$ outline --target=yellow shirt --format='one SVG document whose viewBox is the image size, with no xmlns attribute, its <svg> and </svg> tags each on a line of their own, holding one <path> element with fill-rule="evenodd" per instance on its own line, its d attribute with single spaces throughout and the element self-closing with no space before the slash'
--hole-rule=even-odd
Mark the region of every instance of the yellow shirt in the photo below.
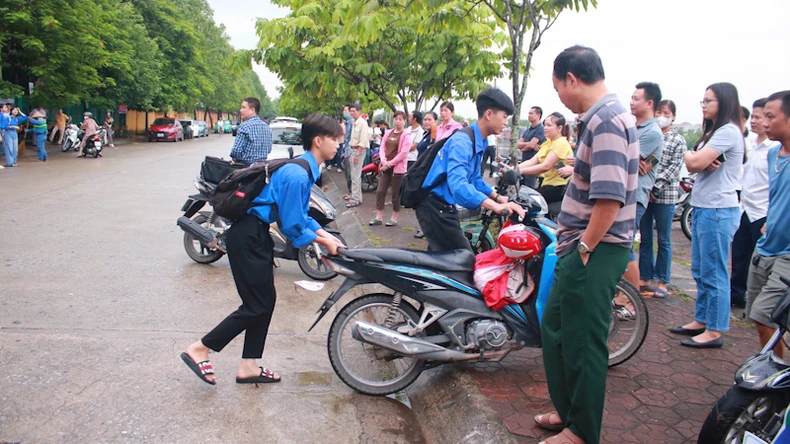
<svg viewBox="0 0 790 444">
<path fill-rule="evenodd" d="M 56 126 L 61 128 L 65 128 L 68 116 L 65 114 L 60 114 L 62 115 L 57 115 L 55 116 L 56 122 Z"/>
<path fill-rule="evenodd" d="M 547 140 L 541 145 L 537 155 L 539 163 L 543 163 L 550 152 L 554 152 L 560 160 L 564 162 L 568 157 L 573 156 L 573 151 L 566 137 L 561 137 L 553 141 Z M 570 178 L 563 178 L 558 174 L 557 169 L 553 167 L 545 173 L 541 174 L 543 178 L 542 186 L 563 186 L 567 184 Z"/>
</svg>

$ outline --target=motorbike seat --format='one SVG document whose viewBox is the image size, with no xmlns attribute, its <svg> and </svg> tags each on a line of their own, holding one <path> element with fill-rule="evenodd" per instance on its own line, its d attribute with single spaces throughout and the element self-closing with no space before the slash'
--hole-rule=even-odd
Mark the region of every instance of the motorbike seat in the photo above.
<svg viewBox="0 0 790 444">
<path fill-rule="evenodd" d="M 475 255 L 469 250 L 463 249 L 438 252 L 426 252 L 406 249 L 384 248 L 365 248 L 357 249 L 342 250 L 342 255 L 355 260 L 379 262 L 390 262 L 411 265 L 439 271 L 452 272 L 473 272 L 475 263 Z"/>
</svg>

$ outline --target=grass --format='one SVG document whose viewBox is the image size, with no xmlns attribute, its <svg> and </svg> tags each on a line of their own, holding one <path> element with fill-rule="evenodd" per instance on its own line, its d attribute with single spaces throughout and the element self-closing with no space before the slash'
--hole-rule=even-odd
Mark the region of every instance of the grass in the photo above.
<svg viewBox="0 0 790 444">
<path fill-rule="evenodd" d="M 672 261 L 678 264 L 683 265 L 689 267 L 691 267 L 691 263 L 690 262 L 679 259 L 673 258 Z"/>
<path fill-rule="evenodd" d="M 382 246 L 384 244 L 391 242 L 391 240 L 389 239 L 382 238 L 374 235 L 370 235 L 370 239 L 371 243 L 372 246 L 378 248 Z"/>
<path fill-rule="evenodd" d="M 414 231 L 415 229 L 415 228 L 408 226 L 407 227 L 403 227 L 403 230 L 406 231 Z"/>
<path fill-rule="evenodd" d="M 689 302 L 693 300 L 694 299 L 682 290 L 677 290 L 673 293 L 679 298 L 683 301 L 685 302 Z"/>
</svg>

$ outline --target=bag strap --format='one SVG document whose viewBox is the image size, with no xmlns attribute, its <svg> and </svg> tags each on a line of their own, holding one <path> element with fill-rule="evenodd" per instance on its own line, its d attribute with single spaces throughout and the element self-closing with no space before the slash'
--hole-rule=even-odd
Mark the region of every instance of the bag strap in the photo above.
<svg viewBox="0 0 790 444">
<path fill-rule="evenodd" d="M 474 159 L 476 144 L 474 132 L 473 128 L 470 126 L 460 129 L 456 129 L 447 139 L 451 137 L 457 132 L 462 132 L 468 135 L 472 142 L 472 159 Z M 447 176 L 446 172 L 432 185 L 425 190 L 429 192 L 432 190 L 447 181 Z M 442 147 L 443 150 L 446 145 L 447 140 Z"/>
</svg>

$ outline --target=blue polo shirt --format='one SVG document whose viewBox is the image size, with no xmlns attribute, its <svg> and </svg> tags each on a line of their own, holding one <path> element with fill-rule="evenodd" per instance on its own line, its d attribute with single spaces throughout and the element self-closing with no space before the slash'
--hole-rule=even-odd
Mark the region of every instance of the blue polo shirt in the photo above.
<svg viewBox="0 0 790 444">
<path fill-rule="evenodd" d="M 766 233 L 758 241 L 756 250 L 760 255 L 769 257 L 782 256 L 790 254 L 790 231 L 788 227 L 790 223 L 790 164 L 790 156 L 780 156 L 781 145 L 770 149 L 768 153 L 769 199 L 769 203 L 766 221 Z"/>
<path fill-rule="evenodd" d="M 487 146 L 482 136 L 477 121 L 470 126 L 473 130 L 475 137 L 474 150 L 471 138 L 460 130 L 455 132 L 446 142 L 438 153 L 430 170 L 424 181 L 423 188 L 429 188 L 446 175 L 447 180 L 435 187 L 431 192 L 449 205 L 457 204 L 469 209 L 476 209 L 492 193 L 493 188 L 484 182 L 481 173 L 482 158 Z"/>
<path fill-rule="evenodd" d="M 544 127 L 541 122 L 537 125 L 529 128 L 524 131 L 521 138 L 524 142 L 528 142 L 534 138 L 538 138 L 538 144 L 539 146 L 544 143 L 546 139 L 544 131 Z M 530 150 L 522 153 L 522 162 L 530 159 L 536 155 L 538 151 L 536 150 Z"/>
</svg>

